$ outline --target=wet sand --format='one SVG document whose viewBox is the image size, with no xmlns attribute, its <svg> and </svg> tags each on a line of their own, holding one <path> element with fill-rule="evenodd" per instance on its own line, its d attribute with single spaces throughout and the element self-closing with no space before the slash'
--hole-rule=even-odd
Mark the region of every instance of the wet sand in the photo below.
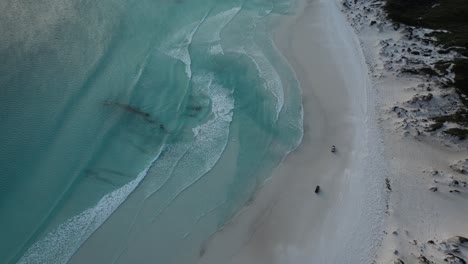
<svg viewBox="0 0 468 264">
<path fill-rule="evenodd" d="M 208 241 L 199 262 L 204 264 L 227 263 L 257 264 L 286 263 L 371 263 L 380 242 L 384 216 L 383 210 L 385 201 L 383 160 L 381 160 L 380 137 L 375 126 L 373 107 L 368 100 L 370 83 L 364 57 L 356 35 L 343 16 L 334 0 L 299 1 L 294 15 L 281 18 L 275 37 L 276 44 L 293 68 L 300 82 L 303 93 L 304 119 L 304 136 L 302 144 L 284 160 L 257 195 L 254 201 Z M 322 188 L 318 195 L 314 192 L 317 184 Z M 336 145 L 337 153 L 330 152 L 332 145 Z"/>
</svg>

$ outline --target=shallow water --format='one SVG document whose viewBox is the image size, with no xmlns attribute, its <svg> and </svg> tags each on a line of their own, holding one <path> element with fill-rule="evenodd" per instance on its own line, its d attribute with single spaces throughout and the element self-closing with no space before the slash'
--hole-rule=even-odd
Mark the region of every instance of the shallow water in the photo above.
<svg viewBox="0 0 468 264">
<path fill-rule="evenodd" d="M 0 32 L 8 37 L 0 42 L 0 147 L 0 263 L 66 263 L 87 239 L 92 243 L 115 236 L 124 241 L 144 241 L 149 226 L 161 245 L 152 251 L 161 263 L 172 263 L 175 259 L 170 251 L 181 241 L 187 241 L 193 232 L 199 232 L 197 241 L 202 241 L 229 219 L 249 198 L 255 189 L 288 152 L 295 148 L 302 138 L 302 109 L 299 88 L 293 74 L 273 45 L 269 33 L 272 15 L 289 11 L 291 3 L 285 0 L 226 1 L 202 0 L 195 3 L 187 0 L 159 1 L 102 0 L 97 2 L 69 0 L 34 3 L 8 0 L 0 4 Z M 114 243 L 117 248 L 103 254 L 86 252 L 86 242 L 76 256 L 109 257 L 114 261 L 124 263 L 135 260 L 126 242 Z M 202 227 L 201 221 L 208 215 L 216 215 L 214 222 Z M 112 235 L 101 235 L 106 228 L 113 231 Z"/>
</svg>

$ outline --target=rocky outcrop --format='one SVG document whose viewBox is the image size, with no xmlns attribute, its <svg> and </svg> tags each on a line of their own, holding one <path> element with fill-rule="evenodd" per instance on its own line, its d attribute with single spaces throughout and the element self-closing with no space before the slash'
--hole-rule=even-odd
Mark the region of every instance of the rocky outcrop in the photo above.
<svg viewBox="0 0 468 264">
<path fill-rule="evenodd" d="M 464 159 L 466 160 L 459 160 L 451 164 L 450 167 L 451 168 L 456 171 L 462 174 L 467 174 L 468 176 L 468 159 Z"/>
</svg>

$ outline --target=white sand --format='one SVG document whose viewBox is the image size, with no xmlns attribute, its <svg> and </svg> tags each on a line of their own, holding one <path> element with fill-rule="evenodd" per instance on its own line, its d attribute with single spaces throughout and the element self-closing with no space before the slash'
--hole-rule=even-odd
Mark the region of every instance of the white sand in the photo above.
<svg viewBox="0 0 468 264">
<path fill-rule="evenodd" d="M 383 43 L 397 43 L 401 49 L 409 46 L 413 48 L 425 47 L 421 43 L 404 40 L 402 30 L 396 30 L 381 14 L 380 8 L 371 8 L 372 12 L 364 11 L 373 3 L 364 1 L 357 2 L 346 10 L 347 15 L 359 32 L 358 35 L 374 79 L 370 90 L 378 111 L 385 145 L 384 157 L 389 163 L 388 177 L 391 187 L 388 215 L 385 228 L 386 234 L 375 263 L 426 263 L 424 258 L 433 263 L 465 263 L 449 255 L 451 254 L 468 259 L 468 246 L 458 247 L 459 253 L 450 238 L 456 236 L 468 237 L 468 188 L 463 182 L 468 181 L 468 175 L 463 175 L 450 168 L 450 164 L 468 157 L 466 142 L 457 141 L 437 133 L 432 134 L 424 132 L 424 121 L 420 119 L 409 126 L 401 126 L 401 118 L 397 118 L 395 112 L 389 111 L 393 106 L 402 104 L 418 94 L 429 94 L 424 87 L 431 87 L 434 98 L 423 107 L 418 107 L 417 111 L 423 112 L 423 116 L 438 115 L 449 97 L 443 98 L 442 94 L 451 92 L 447 89 L 441 89 L 431 80 L 416 76 L 398 76 L 394 73 L 399 70 L 398 57 L 406 54 L 385 53 Z M 429 58 L 421 57 L 422 62 L 431 65 L 435 59 L 445 57 L 436 53 Z M 376 26 L 369 26 L 372 20 L 378 21 Z M 429 191 L 430 187 L 438 187 L 436 192 Z M 454 180 L 460 182 L 454 185 Z"/>
<path fill-rule="evenodd" d="M 194 263 L 191 257 L 201 255 L 199 263 L 219 264 L 224 263 L 260 264 L 289 263 L 371 263 L 382 233 L 385 204 L 384 177 L 380 169 L 383 165 L 379 160 L 382 154 L 376 153 L 380 145 L 374 128 L 373 107 L 367 102 L 369 82 L 367 68 L 356 36 L 341 13 L 335 0 L 305 2 L 300 0 L 295 15 L 281 18 L 276 36 L 276 44 L 295 71 L 303 89 L 304 123 L 305 132 L 302 144 L 276 169 L 273 176 L 257 194 L 255 200 L 199 249 L 199 238 L 218 222 L 215 216 L 206 216 L 195 231 L 179 229 L 189 220 L 179 216 L 187 213 L 188 208 L 199 208 L 186 203 L 199 195 L 195 188 L 184 197 L 175 201 L 170 214 L 164 214 L 156 224 L 149 220 L 153 218 L 155 200 L 146 199 L 142 188 L 137 189 L 104 224 L 95 232 L 72 258 L 69 263 L 140 263 L 176 254 L 171 263 L 184 264 Z M 179 252 L 174 252 L 175 234 L 183 236 L 189 231 L 190 239 L 178 240 Z M 337 145 L 337 154 L 329 152 L 332 145 Z M 318 184 L 322 187 L 318 195 L 313 191 Z M 157 224 L 171 226 L 162 231 Z M 223 181 L 223 177 L 215 177 L 212 181 Z"/>
<path fill-rule="evenodd" d="M 339 4 L 332 0 L 299 1 L 296 14 L 282 19 L 276 37 L 276 44 L 295 70 L 303 91 L 304 117 L 304 139 L 299 148 L 288 156 L 275 172 L 273 176 L 258 193 L 256 199 L 219 232 L 207 243 L 205 252 L 199 263 L 207 264 L 230 263 L 254 264 L 297 263 L 371 263 L 377 250 L 382 234 L 386 196 L 384 181 L 385 165 L 381 160 L 382 152 L 373 110 L 372 95 L 369 91 L 369 82 L 367 68 L 357 37 L 339 10 Z M 338 150 L 335 155 L 330 152 L 331 145 L 336 145 Z M 318 195 L 313 192 L 317 184 L 322 190 Z"/>
<path fill-rule="evenodd" d="M 464 187 L 453 187 L 452 181 L 468 178 L 450 169 L 449 164 L 468 156 L 466 149 L 443 146 L 430 138 L 403 136 L 401 131 L 395 131 L 395 117 L 390 115 L 388 110 L 398 102 L 411 98 L 415 93 L 407 87 L 421 83 L 420 79 L 400 78 L 386 72 L 380 52 L 380 41 L 399 36 L 396 31 L 368 26 L 371 18 L 362 17 L 348 22 L 340 11 L 342 5 L 336 0 L 300 0 L 294 15 L 281 18 L 275 38 L 278 47 L 294 69 L 302 87 L 304 111 L 304 138 L 302 144 L 289 155 L 260 190 L 251 204 L 245 208 L 221 230 L 213 235 L 200 250 L 196 248 L 186 254 L 188 259 L 201 253 L 198 264 L 306 264 L 348 263 L 353 264 L 378 263 L 394 263 L 398 258 L 407 263 L 417 263 L 420 253 L 436 263 L 441 263 L 447 252 L 447 239 L 458 235 L 468 237 L 468 190 Z M 155 259 L 156 252 L 155 233 L 144 223 L 134 225 L 142 230 L 144 239 L 124 236 L 111 230 L 129 226 L 137 208 L 130 202 L 125 203 L 117 213 L 121 217 L 114 217 L 107 221 L 72 259 L 71 263 L 82 263 L 91 261 L 106 262 L 125 245 L 126 253 L 121 262 Z M 358 22 L 362 28 L 357 36 L 350 25 Z M 356 19 L 360 13 L 352 9 L 348 14 Z M 334 155 L 330 151 L 331 145 L 336 145 L 338 150 Z M 369 81 L 368 64 L 375 79 Z M 315 195 L 314 190 L 317 185 L 321 185 L 321 192 Z M 385 179 L 389 179 L 392 191 L 387 190 Z M 180 214 L 188 207 L 179 204 Z M 439 187 L 437 192 L 428 191 L 433 186 Z M 432 170 L 441 171 L 436 175 L 431 175 Z M 449 193 L 456 188 L 461 193 Z M 138 199 L 138 192 L 130 198 Z M 429 239 L 434 240 L 434 244 L 427 244 Z"/>
</svg>

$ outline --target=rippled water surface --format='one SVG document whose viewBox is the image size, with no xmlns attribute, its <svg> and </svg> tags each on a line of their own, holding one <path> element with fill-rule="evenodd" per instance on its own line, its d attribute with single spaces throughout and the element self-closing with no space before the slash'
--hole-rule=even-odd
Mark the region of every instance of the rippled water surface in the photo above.
<svg viewBox="0 0 468 264">
<path fill-rule="evenodd" d="M 190 259 L 194 252 L 178 257 L 174 249 L 180 247 L 195 248 L 234 214 L 249 198 L 271 169 L 300 142 L 302 135 L 302 109 L 299 87 L 290 69 L 275 48 L 270 36 L 272 17 L 288 12 L 292 3 L 287 0 L 159 0 L 43 1 L 5 0 L 0 5 L 0 126 L 0 263 L 65 263 L 70 260 L 76 263 L 142 263 L 150 257 L 164 264 Z"/>
</svg>

